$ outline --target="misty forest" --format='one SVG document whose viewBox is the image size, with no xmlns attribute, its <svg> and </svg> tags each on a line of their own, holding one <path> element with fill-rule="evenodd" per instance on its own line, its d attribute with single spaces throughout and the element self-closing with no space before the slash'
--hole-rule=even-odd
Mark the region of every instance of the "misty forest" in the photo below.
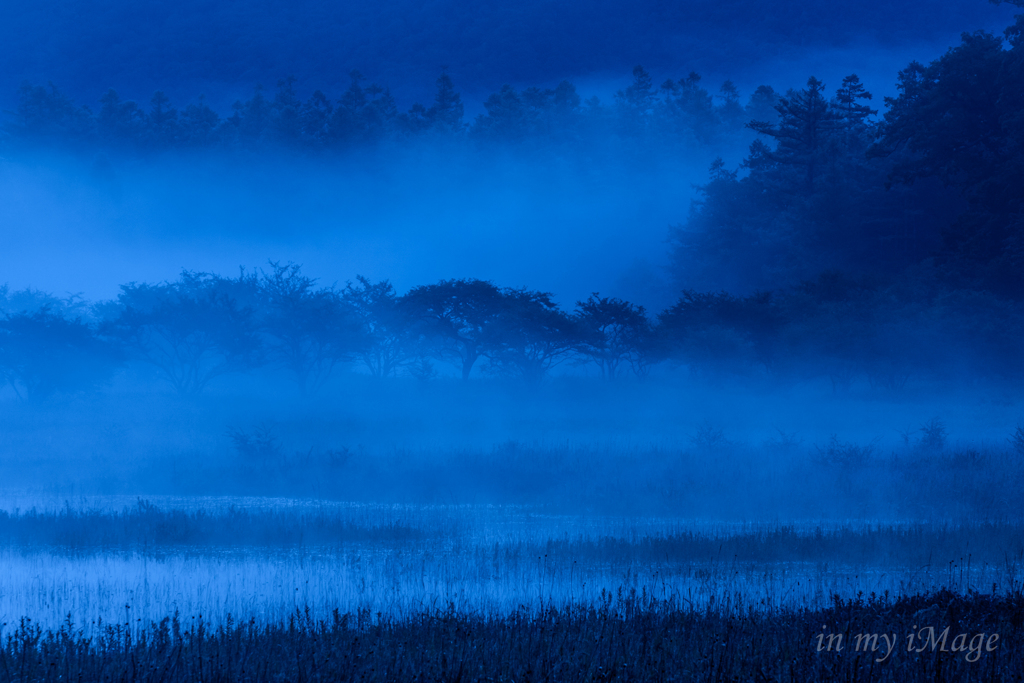
<svg viewBox="0 0 1024 683">
<path fill-rule="evenodd" d="M 677 3 L 386 3 L 41 1 L 0 10 L 0 681 L 1011 681 L 1024 672 L 1024 0 L 894 0 L 888 4 L 685 0 Z"/>
</svg>

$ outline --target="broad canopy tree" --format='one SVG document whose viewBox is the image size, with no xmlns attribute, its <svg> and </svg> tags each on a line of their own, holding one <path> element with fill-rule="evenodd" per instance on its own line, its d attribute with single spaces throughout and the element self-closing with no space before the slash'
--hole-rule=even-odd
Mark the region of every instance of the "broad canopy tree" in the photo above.
<svg viewBox="0 0 1024 683">
<path fill-rule="evenodd" d="M 402 306 L 412 320 L 419 325 L 426 339 L 440 358 L 456 365 L 464 381 L 469 379 L 474 366 L 481 357 L 488 356 L 495 346 L 494 335 L 503 310 L 504 300 L 502 291 L 490 282 L 472 279 L 442 281 L 436 284 L 415 287 L 402 298 Z"/>
<path fill-rule="evenodd" d="M 69 319 L 45 306 L 35 310 L 0 316 L 0 376 L 20 398 L 34 401 L 47 398 L 56 393 L 70 393 L 89 390 L 109 380 L 122 361 L 122 356 L 115 346 L 96 335 L 92 327 L 79 318 Z"/>
<path fill-rule="evenodd" d="M 503 307 L 494 327 L 494 348 L 490 355 L 490 367 L 499 373 L 519 377 L 532 386 L 539 385 L 550 370 L 570 358 L 573 351 L 578 345 L 580 336 L 576 322 L 559 308 L 548 293 L 523 289 L 503 289 Z"/>
<path fill-rule="evenodd" d="M 396 374 L 398 370 L 409 365 L 421 355 L 418 351 L 419 331 L 413 328 L 394 288 L 387 279 L 374 284 L 364 276 L 357 276 L 357 285 L 348 284 L 342 294 L 343 300 L 352 310 L 362 342 L 359 347 L 358 356 L 374 378 L 384 378 Z"/>
<path fill-rule="evenodd" d="M 658 316 L 657 338 L 654 345 L 661 360 L 673 359 L 688 364 L 693 371 L 704 372 L 716 368 L 758 364 L 771 369 L 775 359 L 776 333 L 784 321 L 770 293 L 758 293 L 745 297 L 739 297 L 723 292 L 707 292 L 685 291 L 677 302 Z"/>
<path fill-rule="evenodd" d="M 352 305 L 334 288 L 318 288 L 315 280 L 302 274 L 300 266 L 292 264 L 286 265 L 271 261 L 270 272 L 261 273 L 258 285 L 258 325 L 268 338 L 268 346 L 273 357 L 293 374 L 303 393 L 315 392 L 323 386 L 337 365 L 353 360 L 364 346 L 358 318 Z"/>
<path fill-rule="evenodd" d="M 579 343 L 576 350 L 599 367 L 603 378 L 614 380 L 623 365 L 632 366 L 639 376 L 644 373 L 650 327 L 644 308 L 616 298 L 601 297 L 598 293 L 593 293 L 587 300 L 576 302 L 577 309 L 574 317 L 579 335 Z"/>
<path fill-rule="evenodd" d="M 240 297 L 255 296 L 256 279 L 243 273 L 237 280 L 210 274 L 183 271 L 178 280 L 154 285 L 132 283 L 122 286 L 118 299 L 119 315 L 105 325 L 105 332 L 123 341 L 139 358 L 155 367 L 163 378 L 181 394 L 197 394 L 218 376 L 252 368 L 262 361 L 262 348 L 252 307 L 239 302 Z"/>
</svg>

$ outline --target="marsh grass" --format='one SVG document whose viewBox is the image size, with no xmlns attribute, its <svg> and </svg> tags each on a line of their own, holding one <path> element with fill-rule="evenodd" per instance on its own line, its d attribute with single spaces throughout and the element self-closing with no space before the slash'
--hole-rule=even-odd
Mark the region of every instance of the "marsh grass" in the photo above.
<svg viewBox="0 0 1024 683">
<path fill-rule="evenodd" d="M 27 615 L 46 628 L 56 628 L 69 613 L 93 631 L 117 618 L 126 605 L 140 624 L 177 611 L 189 619 L 202 613 L 208 625 L 221 627 L 233 613 L 270 623 L 305 605 L 320 619 L 334 610 L 371 612 L 398 619 L 451 603 L 462 613 L 495 616 L 598 604 L 602 592 L 623 588 L 702 609 L 732 598 L 766 610 L 823 606 L 833 594 L 849 599 L 861 592 L 902 596 L 939 590 L 1001 592 L 1019 584 L 1024 558 L 1024 535 L 1019 524 L 1009 521 L 920 524 L 867 522 L 729 523 L 678 519 L 555 515 L 536 508 L 488 506 L 360 506 L 298 501 L 248 509 L 231 503 L 178 509 L 137 500 L 134 506 L 0 513 L 0 621 L 10 625 Z"/>
<path fill-rule="evenodd" d="M 1024 666 L 1021 633 L 1024 599 L 1018 590 L 999 595 L 961 594 L 948 591 L 897 598 L 874 595 L 835 599 L 820 609 L 762 610 L 732 599 L 699 610 L 632 591 L 604 592 L 594 605 L 545 608 L 536 613 L 515 612 L 499 617 L 460 612 L 449 605 L 396 619 L 365 610 L 352 614 L 337 612 L 321 620 L 300 609 L 281 621 L 267 624 L 252 620 L 212 627 L 200 620 L 183 620 L 176 615 L 134 630 L 128 623 L 108 624 L 97 637 L 85 636 L 70 618 L 59 628 L 45 631 L 26 620 L 5 633 L 0 650 L 0 681 L 76 680 L 81 681 L 546 681 L 903 681 L 1017 680 Z M 999 634 L 998 647 L 973 658 L 968 651 L 905 650 L 906 635 L 930 626 L 940 633 L 947 625 L 954 634 Z M 846 634 L 883 633 L 899 636 L 899 647 L 882 661 L 885 652 L 818 651 L 817 636 L 826 631 Z"/>
</svg>

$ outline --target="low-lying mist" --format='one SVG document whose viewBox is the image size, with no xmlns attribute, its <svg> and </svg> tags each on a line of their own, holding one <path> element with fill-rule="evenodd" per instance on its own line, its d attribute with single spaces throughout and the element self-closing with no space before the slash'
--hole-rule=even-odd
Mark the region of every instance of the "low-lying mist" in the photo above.
<svg viewBox="0 0 1024 683">
<path fill-rule="evenodd" d="M 43 1 L 0 8 L 0 680 L 13 680 L 734 680 L 1008 680 L 1020 674 L 1024 555 L 1024 184 L 1024 14 L 1024 0 L 897 0 L 884 4 L 725 0 L 552 3 L 367 2 Z"/>
<path fill-rule="evenodd" d="M 289 77 L 218 114 L 203 102 L 183 106 L 159 92 L 144 106 L 109 91 L 96 114 L 53 86 L 25 84 L 6 127 L 0 173 L 1 228 L 11 257 L 0 272 L 3 436 L 0 459 L 8 488 L 40 494 L 260 495 L 402 502 L 542 505 L 552 508 L 728 518 L 946 518 L 1015 516 L 1020 449 L 1017 338 L 1024 327 L 1017 263 L 1015 157 L 977 158 L 957 150 L 1011 145 L 1015 127 L 947 129 L 949 117 L 963 115 L 956 79 L 968 66 L 990 76 L 973 101 L 1006 109 L 1020 45 L 979 32 L 926 67 L 914 62 L 880 89 L 849 71 L 877 77 L 888 52 L 847 60 L 849 43 L 818 49 L 831 85 L 812 77 L 796 90 L 788 71 L 774 87 L 754 85 L 755 69 L 713 86 L 695 73 L 662 82 L 640 65 L 604 103 L 563 80 L 554 88 L 501 86 L 471 118 L 448 71 L 440 69 L 432 106 L 408 105 L 354 71 L 342 96 L 301 92 Z M 973 173 L 936 172 L 932 160 L 947 158 L 954 170 L 967 163 Z M 868 89 L 900 94 L 879 104 Z"/>
<path fill-rule="evenodd" d="M 644 382 L 562 376 L 537 389 L 501 380 L 377 380 L 356 374 L 339 377 L 313 397 L 285 385 L 253 377 L 213 383 L 203 396 L 179 397 L 123 378 L 101 394 L 31 404 L 4 399 L 0 469 L 6 488 L 22 509 L 103 495 L 265 496 L 420 504 L 529 504 L 560 512 L 677 516 L 740 520 L 811 519 L 1014 519 L 1022 513 L 1012 492 L 1021 484 L 1019 404 L 1010 388 L 922 385 L 894 395 L 858 385 L 838 396 L 826 380 L 807 384 L 690 377 L 680 373 Z"/>
</svg>

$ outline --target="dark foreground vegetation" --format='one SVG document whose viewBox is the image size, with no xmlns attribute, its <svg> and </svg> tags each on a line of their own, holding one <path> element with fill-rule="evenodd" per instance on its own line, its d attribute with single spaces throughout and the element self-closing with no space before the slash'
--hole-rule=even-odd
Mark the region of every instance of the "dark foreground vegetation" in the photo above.
<svg viewBox="0 0 1024 683">
<path fill-rule="evenodd" d="M 101 635 L 86 638 L 69 617 L 65 627 L 45 633 L 27 621 L 6 631 L 0 656 L 0 680 L 18 682 L 60 680 L 99 681 L 405 681 L 747 681 L 1020 681 L 1024 667 L 1020 627 L 1024 624 L 1024 596 L 1018 591 L 997 595 L 942 593 L 896 598 L 875 595 L 835 601 L 828 609 L 763 611 L 737 600 L 699 611 L 634 593 L 606 594 L 596 606 L 543 609 L 539 614 L 516 614 L 500 619 L 442 610 L 392 620 L 364 612 L 320 620 L 298 610 L 286 623 L 264 624 L 253 621 L 210 628 L 197 619 L 184 624 L 176 616 L 146 627 L 124 623 L 106 626 Z M 892 653 L 882 640 L 856 639 L 871 633 L 896 638 Z"/>
</svg>

